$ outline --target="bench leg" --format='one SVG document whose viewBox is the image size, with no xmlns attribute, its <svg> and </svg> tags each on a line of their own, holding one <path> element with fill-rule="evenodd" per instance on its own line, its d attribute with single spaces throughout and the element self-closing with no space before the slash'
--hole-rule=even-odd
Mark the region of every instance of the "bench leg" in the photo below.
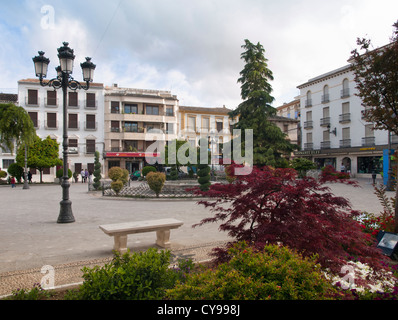
<svg viewBox="0 0 398 320">
<path fill-rule="evenodd" d="M 171 244 L 170 243 L 170 230 L 158 230 L 160 231 L 156 231 L 157 237 L 156 244 L 161 247 L 166 248 L 170 248 Z"/>
<path fill-rule="evenodd" d="M 121 235 L 119 236 L 115 235 L 114 238 L 114 249 L 115 251 L 119 251 L 122 255 L 123 254 L 127 252 L 127 235 Z"/>
</svg>

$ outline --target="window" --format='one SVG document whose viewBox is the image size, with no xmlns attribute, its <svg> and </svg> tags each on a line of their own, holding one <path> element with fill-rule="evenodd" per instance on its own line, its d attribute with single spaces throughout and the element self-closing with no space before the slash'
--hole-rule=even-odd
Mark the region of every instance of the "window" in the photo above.
<svg viewBox="0 0 398 320">
<path fill-rule="evenodd" d="M 118 152 L 119 150 L 119 140 L 111 140 L 111 151 L 114 152 Z"/>
<path fill-rule="evenodd" d="M 138 142 L 134 140 L 126 140 L 125 139 L 124 144 L 125 151 L 132 152 L 137 151 L 138 147 Z"/>
<path fill-rule="evenodd" d="M 223 122 L 219 120 L 217 120 L 216 124 L 216 128 L 218 132 L 222 131 L 223 129 Z"/>
<path fill-rule="evenodd" d="M 3 159 L 3 161 L 2 168 L 4 169 L 8 169 L 10 165 L 14 163 L 16 161 L 12 159 Z"/>
<path fill-rule="evenodd" d="M 38 122 L 38 113 L 36 112 L 28 112 L 28 114 L 30 117 L 33 123 L 35 128 L 38 128 L 39 127 Z"/>
<path fill-rule="evenodd" d="M 146 109 L 146 114 L 149 115 L 159 115 L 159 107 L 157 106 L 148 106 L 147 104 Z"/>
<path fill-rule="evenodd" d="M 328 85 L 325 85 L 323 89 L 322 102 L 322 103 L 326 103 L 330 101 L 329 98 L 329 89 Z"/>
<path fill-rule="evenodd" d="M 308 91 L 306 95 L 306 98 L 305 107 L 311 107 L 312 105 L 312 96 L 311 91 Z"/>
<path fill-rule="evenodd" d="M 38 105 L 38 91 L 36 90 L 28 90 L 28 105 Z"/>
<path fill-rule="evenodd" d="M 90 174 L 92 174 L 94 171 L 94 163 L 87 163 L 87 169 Z"/>
<path fill-rule="evenodd" d="M 358 172 L 356 173 L 372 173 L 373 170 L 374 172 L 378 174 L 382 172 L 382 162 L 379 161 L 380 157 L 358 157 L 357 160 L 357 168 Z"/>
<path fill-rule="evenodd" d="M 345 98 L 350 96 L 349 83 L 348 79 L 344 79 L 342 84 L 343 90 L 341 92 L 341 98 Z"/>
<path fill-rule="evenodd" d="M 166 110 L 166 116 L 174 116 L 174 114 L 173 107 L 167 107 Z"/>
<path fill-rule="evenodd" d="M 86 117 L 86 129 L 93 130 L 97 129 L 96 128 L 96 126 L 95 115 L 93 115 L 87 114 Z"/>
<path fill-rule="evenodd" d="M 202 117 L 202 129 L 209 131 L 208 130 L 210 129 L 210 118 L 206 117 Z"/>
<path fill-rule="evenodd" d="M 73 92 L 68 92 L 68 106 L 73 107 L 78 107 L 78 92 L 75 92 L 71 91 Z"/>
<path fill-rule="evenodd" d="M 172 123 L 166 123 L 166 134 L 174 134 L 174 124 Z"/>
<path fill-rule="evenodd" d="M 68 117 L 68 128 L 71 129 L 77 129 L 79 128 L 78 123 L 78 114 L 69 114 Z"/>
<path fill-rule="evenodd" d="M 120 105 L 118 101 L 111 101 L 111 113 L 115 114 L 119 114 L 120 112 Z"/>
<path fill-rule="evenodd" d="M 86 93 L 86 108 L 96 108 L 96 106 L 95 93 Z"/>
<path fill-rule="evenodd" d="M 74 164 L 75 168 L 75 172 L 79 174 L 79 176 L 82 169 L 82 164 L 80 163 L 76 163 Z"/>
<path fill-rule="evenodd" d="M 47 118 L 46 127 L 52 129 L 56 129 L 57 127 L 57 113 L 47 113 Z"/>
<path fill-rule="evenodd" d="M 56 106 L 57 104 L 57 93 L 54 89 L 53 91 L 47 91 L 47 96 L 46 105 L 49 106 Z"/>
<path fill-rule="evenodd" d="M 120 132 L 120 128 L 119 121 L 111 121 L 111 132 Z"/>
<path fill-rule="evenodd" d="M 127 132 L 138 132 L 138 123 L 134 122 L 125 122 L 124 125 L 124 131 Z"/>
<path fill-rule="evenodd" d="M 194 131 L 196 130 L 196 117 L 188 117 L 188 129 Z"/>
<path fill-rule="evenodd" d="M 124 113 L 127 114 L 137 114 L 138 112 L 138 106 L 135 104 L 128 104 L 124 105 Z"/>
<path fill-rule="evenodd" d="M 70 147 L 77 148 L 78 146 L 78 140 L 76 139 L 68 139 L 68 146 Z"/>
<path fill-rule="evenodd" d="M 88 154 L 95 153 L 95 140 L 91 139 L 87 139 L 86 142 L 86 153 Z"/>
</svg>

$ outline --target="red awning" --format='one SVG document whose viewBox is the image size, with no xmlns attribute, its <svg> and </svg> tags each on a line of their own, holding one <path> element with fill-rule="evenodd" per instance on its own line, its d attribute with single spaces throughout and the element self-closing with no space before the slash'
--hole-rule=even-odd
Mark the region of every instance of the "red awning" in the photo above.
<svg viewBox="0 0 398 320">
<path fill-rule="evenodd" d="M 106 152 L 106 157 L 121 157 L 125 158 L 140 157 L 142 158 L 147 157 L 160 157 L 160 153 L 154 153 L 136 152 Z"/>
</svg>

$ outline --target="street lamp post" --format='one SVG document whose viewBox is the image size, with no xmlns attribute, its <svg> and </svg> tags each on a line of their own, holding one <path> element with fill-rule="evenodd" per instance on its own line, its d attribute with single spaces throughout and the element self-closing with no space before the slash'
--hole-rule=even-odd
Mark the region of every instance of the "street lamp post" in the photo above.
<svg viewBox="0 0 398 320">
<path fill-rule="evenodd" d="M 69 190 L 70 186 L 68 174 L 68 143 L 67 120 L 67 92 L 68 88 L 72 90 L 82 89 L 87 90 L 89 89 L 89 85 L 93 80 L 93 74 L 96 66 L 91 62 L 91 58 L 87 57 L 85 62 L 80 64 L 83 72 L 83 79 L 86 83 L 86 85 L 82 85 L 77 81 L 73 79 L 71 75 L 73 71 L 73 64 L 75 57 L 74 50 L 69 47 L 67 42 L 63 42 L 63 47 L 58 48 L 58 56 L 60 64 L 56 69 L 57 73 L 57 77 L 46 82 L 42 81 L 47 75 L 48 67 L 50 60 L 44 56 L 44 52 L 38 51 L 39 55 L 33 58 L 36 76 L 39 77 L 41 86 L 46 86 L 53 87 L 54 90 L 62 88 L 63 94 L 63 174 L 61 186 L 62 188 L 62 200 L 60 203 L 60 212 L 58 218 L 57 223 L 70 223 L 75 221 L 72 210 L 71 204 L 72 204 L 69 198 Z"/>
</svg>

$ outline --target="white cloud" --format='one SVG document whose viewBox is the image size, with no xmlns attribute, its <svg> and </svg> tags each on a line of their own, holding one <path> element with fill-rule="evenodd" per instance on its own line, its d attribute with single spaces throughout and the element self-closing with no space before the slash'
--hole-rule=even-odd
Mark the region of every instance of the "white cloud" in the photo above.
<svg viewBox="0 0 398 320">
<path fill-rule="evenodd" d="M 84 61 L 84 56 L 91 56 L 97 67 L 94 79 L 107 85 L 115 83 L 125 86 L 170 90 L 179 97 L 181 104 L 201 106 L 218 106 L 236 107 L 240 102 L 240 86 L 237 82 L 244 63 L 240 60 L 241 46 L 245 39 L 263 44 L 275 79 L 272 83 L 276 106 L 294 99 L 298 91 L 296 87 L 311 78 L 345 65 L 358 37 L 370 37 L 377 46 L 384 45 L 392 34 L 392 24 L 397 20 L 398 0 L 337 0 L 328 2 L 315 0 L 292 1 L 232 0 L 175 0 L 159 1 L 155 0 L 81 1 L 39 1 L 9 2 L 3 5 L 4 18 L 0 24 L 0 72 L 8 78 L 0 78 L 0 88 L 16 87 L 16 81 L 21 78 L 33 77 L 33 65 L 31 59 L 40 50 L 44 50 L 51 60 L 50 71 L 57 66 L 57 49 L 66 40 L 75 51 L 76 59 L 74 76 L 78 81 L 81 76 L 79 63 Z M 49 3 L 54 9 L 54 28 L 44 29 L 41 24 L 44 16 L 40 9 Z"/>
</svg>

